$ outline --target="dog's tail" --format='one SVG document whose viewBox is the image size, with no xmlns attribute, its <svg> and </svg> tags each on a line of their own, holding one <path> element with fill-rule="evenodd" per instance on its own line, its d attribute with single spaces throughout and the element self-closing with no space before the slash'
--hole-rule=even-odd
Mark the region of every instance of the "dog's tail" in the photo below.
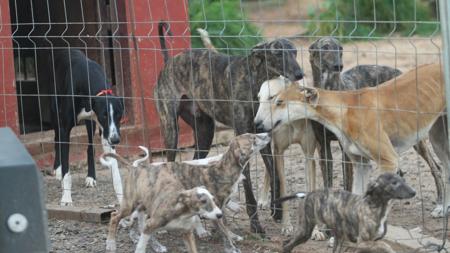
<svg viewBox="0 0 450 253">
<path fill-rule="evenodd" d="M 298 192 L 298 193 L 291 195 L 280 198 L 274 201 L 273 200 L 273 204 L 277 204 L 293 199 L 304 199 L 306 197 L 306 193 L 302 192 Z"/>
<path fill-rule="evenodd" d="M 201 28 L 197 28 L 197 31 L 200 35 L 202 41 L 205 47 L 206 48 L 212 51 L 217 52 L 218 52 L 217 50 L 213 45 L 209 37 L 209 33 L 205 30 Z"/>
<path fill-rule="evenodd" d="M 162 20 L 159 22 L 158 29 L 160 44 L 161 48 L 164 59 L 164 63 L 167 63 L 169 56 L 166 45 L 165 40 L 165 38 L 164 29 L 168 35 L 172 36 L 169 25 L 168 23 Z"/>
<path fill-rule="evenodd" d="M 103 153 L 100 157 L 100 161 L 102 165 L 107 167 L 111 167 L 111 162 L 106 160 L 105 158 L 109 158 L 107 157 L 113 158 L 130 167 L 133 166 L 133 165 L 129 163 L 129 162 L 119 155 L 118 155 L 114 153 Z"/>
<path fill-rule="evenodd" d="M 140 163 L 148 159 L 149 155 L 149 152 L 147 148 L 143 146 L 139 146 L 139 148 L 145 152 L 145 156 L 142 158 L 135 160 L 132 165 L 135 167 L 138 167 Z"/>
<path fill-rule="evenodd" d="M 101 162 L 103 166 L 109 167 L 111 166 L 110 162 L 106 161 L 106 159 L 104 158 L 110 157 L 115 159 L 119 161 L 129 167 L 138 167 L 140 163 L 148 159 L 149 155 L 149 152 L 147 148 L 142 146 L 139 146 L 139 148 L 145 152 L 145 156 L 142 158 L 136 160 L 131 164 L 125 159 L 121 156 L 114 153 L 105 153 L 100 156 L 100 162 Z"/>
</svg>

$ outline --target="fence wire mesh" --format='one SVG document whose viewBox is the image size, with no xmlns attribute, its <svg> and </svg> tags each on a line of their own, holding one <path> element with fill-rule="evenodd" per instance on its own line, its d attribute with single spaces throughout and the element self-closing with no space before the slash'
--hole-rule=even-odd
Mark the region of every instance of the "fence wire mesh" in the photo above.
<svg viewBox="0 0 450 253">
<path fill-rule="evenodd" d="M 400 72 L 405 73 L 422 65 L 442 62 L 443 48 L 441 24 L 439 17 L 439 5 L 437 0 L 133 0 L 10 0 L 0 2 L 0 40 L 1 54 L 0 125 L 12 128 L 20 137 L 46 175 L 48 204 L 61 204 L 61 194 L 67 185 L 52 177 L 70 144 L 69 166 L 74 183 L 72 189 L 73 205 L 96 207 L 116 203 L 116 185 L 112 186 L 113 173 L 103 169 L 97 159 L 105 145 L 93 122 L 79 122 L 72 129 L 82 108 L 94 108 L 99 90 L 112 89 L 112 93 L 120 99 L 124 109 L 120 122 L 120 143 L 114 143 L 117 153 L 133 161 L 140 155 L 139 144 L 150 148 L 152 162 L 166 161 L 166 155 L 180 161 L 213 156 L 226 152 L 231 139 L 238 134 L 259 131 L 253 121 L 259 107 L 269 108 L 267 112 L 270 118 L 277 100 L 271 100 L 292 81 L 277 79 L 281 74 L 290 79 L 299 79 L 299 85 L 328 89 L 357 89 L 393 79 L 392 85 L 397 85 Z M 245 179 L 231 199 L 239 204 L 240 210 L 227 211 L 227 224 L 236 234 L 244 235 L 244 241 L 236 243 L 242 252 L 278 252 L 282 242 L 295 232 L 299 210 L 297 201 L 270 207 L 271 197 L 278 198 L 283 195 L 320 189 L 327 185 L 334 190 L 352 188 L 352 182 L 366 187 L 369 181 L 360 182 L 356 169 L 367 168 L 368 159 L 345 159 L 338 143 L 319 126 L 306 121 L 296 121 L 272 133 L 271 153 L 258 154 L 250 160 Z M 436 207 L 442 207 L 447 161 L 441 161 L 435 153 L 446 152 L 430 144 L 427 133 L 416 131 L 410 139 L 423 139 L 420 145 L 400 151 L 397 169 L 405 173 L 404 178 L 417 192 L 415 198 L 393 202 L 387 221 L 389 228 L 386 240 L 397 252 L 426 252 L 447 251 L 447 221 Z M 63 221 L 50 220 L 49 225 L 52 247 L 55 252 L 67 252 L 74 249 L 86 253 L 104 249 L 105 226 Z M 79 50 L 101 66 L 107 82 L 93 83 L 96 78 L 86 78 L 88 94 L 77 92 L 78 82 L 90 70 L 76 71 L 75 65 L 69 67 L 71 74 L 68 79 L 58 82 L 58 76 L 63 70 L 55 51 L 68 48 Z M 437 113 L 420 103 L 435 103 L 438 98 L 417 101 L 417 107 L 405 109 L 398 105 L 409 98 L 393 92 L 387 96 L 397 105 L 384 110 L 397 113 L 389 127 L 398 128 L 395 142 L 402 142 L 402 115 L 417 114 L 418 120 Z M 90 145 L 85 128 L 95 135 L 92 146 L 96 149 L 97 184 L 95 188 L 84 188 L 87 167 L 86 150 Z M 337 128 L 343 128 L 347 121 L 345 111 L 363 109 L 376 113 L 384 113 L 377 105 L 360 102 L 352 105 L 328 104 L 328 110 L 344 118 Z M 310 241 L 297 247 L 295 252 L 333 252 L 326 241 Z M 377 136 L 381 124 L 379 120 L 370 125 L 364 120 L 357 120 L 361 134 Z M 224 249 L 220 240 L 199 240 L 200 252 L 211 252 Z M 177 237 L 158 234 L 158 238 L 173 252 L 181 251 L 183 245 L 177 242 Z M 168 24 L 163 30 L 169 61 L 164 63 L 158 28 L 162 20 Z M 122 252 L 132 252 L 134 247 L 122 228 L 119 232 Z M 171 61 L 190 47 L 208 51 L 200 55 L 188 52 L 185 62 Z M 294 45 L 292 49 L 267 43 L 284 37 Z M 381 171 L 372 160 L 369 171 L 372 181 Z M 294 58 L 304 75 L 299 76 L 289 59 L 295 53 Z M 209 33 L 210 42 L 202 41 L 198 27 Z M 55 95 L 55 91 L 68 84 L 72 91 Z M 70 101 L 69 111 L 64 111 L 58 101 Z M 55 131 L 60 136 L 68 131 L 71 139 L 55 138 Z M 115 121 L 106 115 L 105 126 L 110 126 Z M 160 121 L 162 108 L 166 108 L 169 114 Z M 255 229 L 265 232 L 265 237 L 256 237 Z M 169 117 L 178 118 L 175 125 L 167 123 Z M 326 232 L 333 235 L 334 229 L 322 228 Z M 323 169 L 328 166 L 332 172 L 326 175 Z M 326 153 L 326 144 L 331 142 L 331 150 Z M 211 229 L 211 222 L 203 222 L 207 229 Z M 158 82 L 162 91 L 155 96 Z M 381 149 L 373 160 L 381 159 Z M 273 193 L 265 191 L 267 187 L 277 190 Z M 263 81 L 275 79 L 264 86 Z M 287 112 L 292 117 L 299 112 Z M 97 128 L 103 124 L 97 119 Z M 119 165 L 123 178 L 125 171 Z"/>
</svg>

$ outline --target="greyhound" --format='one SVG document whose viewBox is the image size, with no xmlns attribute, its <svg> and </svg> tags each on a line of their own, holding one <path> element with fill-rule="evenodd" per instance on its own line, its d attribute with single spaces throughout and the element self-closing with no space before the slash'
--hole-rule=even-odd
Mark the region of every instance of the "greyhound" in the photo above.
<svg viewBox="0 0 450 253">
<path fill-rule="evenodd" d="M 358 252 L 389 253 L 395 253 L 388 245 L 380 241 L 385 235 L 387 231 L 387 218 L 391 204 L 391 200 L 398 199 L 406 199 L 413 198 L 416 194 L 413 188 L 406 184 L 403 178 L 395 174 L 389 173 L 385 173 L 369 184 L 364 196 L 356 195 L 344 190 L 332 191 L 328 189 L 320 190 L 312 192 L 306 194 L 300 193 L 282 198 L 278 201 L 284 201 L 297 198 L 301 199 L 298 210 L 298 226 L 293 238 L 284 242 L 282 253 L 289 253 L 297 245 L 305 242 L 309 239 L 316 224 L 325 224 L 334 231 L 336 240 L 334 245 L 333 252 L 341 252 L 343 241 L 349 241 L 353 243 L 357 243 Z"/>
<path fill-rule="evenodd" d="M 194 132 L 195 140 L 195 152 L 194 159 L 204 158 L 208 154 L 214 134 L 214 120 L 234 128 L 237 135 L 255 131 L 253 119 L 258 106 L 257 94 L 263 81 L 282 75 L 293 81 L 303 79 L 303 72 L 296 60 L 297 50 L 291 42 L 285 39 L 278 39 L 271 42 L 263 43 L 253 47 L 247 56 L 232 56 L 221 54 L 211 50 L 192 49 L 184 52 L 172 58 L 165 57 L 166 63 L 158 78 L 158 82 L 154 90 L 154 96 L 157 110 L 160 117 L 160 121 L 167 150 L 167 161 L 175 161 L 178 136 L 178 115 L 190 125 Z M 259 221 L 257 213 L 257 205 L 252 189 L 249 169 L 245 169 L 244 173 L 245 179 L 243 183 L 245 191 L 247 211 L 250 218 L 251 230 L 255 232 L 264 233 Z M 271 148 L 269 144 L 261 152 L 267 169 L 272 174 L 272 165 Z M 159 27 L 161 47 L 164 53 L 167 53 L 164 38 L 164 28 L 169 26 L 164 22 L 160 22 Z M 276 182 L 272 189 L 272 201 L 276 196 L 278 184 Z M 280 219 L 281 212 L 274 208 L 274 219 Z M 275 182 L 278 181 L 275 173 Z"/>
<path fill-rule="evenodd" d="M 364 191 L 364 185 L 367 180 L 369 166 L 369 160 L 373 160 L 381 170 L 392 172 L 398 169 L 398 155 L 419 142 L 429 135 L 431 143 L 435 152 L 447 169 L 450 159 L 450 155 L 446 138 L 446 118 L 443 77 L 440 64 L 430 64 L 418 67 L 402 75 L 396 79 L 379 86 L 352 91 L 330 91 L 292 85 L 273 99 L 270 115 L 257 112 L 255 119 L 255 124 L 264 131 L 269 131 L 281 124 L 300 119 L 310 119 L 318 121 L 333 132 L 338 138 L 345 152 L 358 167 L 356 171 L 357 176 L 353 181 L 352 190 L 361 195 Z M 439 203 L 432 214 L 443 215 L 443 206 Z M 450 199 L 446 198 L 444 203 L 449 203 Z"/>
<path fill-rule="evenodd" d="M 399 76 L 402 72 L 399 70 L 391 67 L 379 65 L 358 65 L 342 73 L 340 72 L 343 68 L 342 56 L 343 54 L 343 49 L 339 41 L 333 37 L 324 37 L 317 40 L 309 47 L 310 57 L 310 62 L 313 74 L 314 86 L 320 88 L 328 90 L 354 90 L 367 87 L 373 87 Z M 337 140 L 336 136 L 322 126 L 320 123 L 313 121 L 313 127 L 318 143 L 321 165 L 323 175 L 328 175 L 324 178 L 326 186 L 332 187 L 332 157 L 330 145 L 330 140 Z M 434 159 L 425 141 L 421 140 L 413 147 L 416 151 L 428 164 L 435 182 L 437 191 L 437 202 L 442 202 L 443 186 L 441 178 L 441 168 Z M 352 183 L 352 167 L 349 158 L 343 153 L 344 189 L 350 190 Z"/>
</svg>

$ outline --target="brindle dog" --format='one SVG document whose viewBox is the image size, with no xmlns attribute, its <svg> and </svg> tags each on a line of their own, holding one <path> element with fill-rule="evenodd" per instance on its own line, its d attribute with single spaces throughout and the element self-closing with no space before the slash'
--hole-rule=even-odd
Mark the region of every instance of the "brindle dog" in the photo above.
<svg viewBox="0 0 450 253">
<path fill-rule="evenodd" d="M 284 242 L 283 252 L 288 253 L 296 246 L 307 241 L 311 236 L 313 230 L 316 224 L 324 224 L 333 230 L 336 240 L 334 244 L 333 252 L 340 252 L 344 241 L 349 241 L 353 243 L 358 243 L 357 247 L 364 252 L 394 252 L 389 246 L 378 241 L 384 237 L 387 231 L 386 219 L 390 209 L 390 202 L 394 199 L 408 199 L 415 196 L 415 191 L 410 186 L 406 184 L 404 179 L 395 174 L 389 173 L 384 173 L 377 178 L 374 182 L 369 183 L 368 189 L 364 196 L 356 195 L 344 190 L 331 191 L 327 189 L 315 191 L 307 194 L 300 193 L 280 199 L 279 201 L 285 201 L 289 199 L 299 198 L 302 199 L 298 209 L 298 226 L 293 238 Z"/>
<path fill-rule="evenodd" d="M 311 68 L 313 74 L 314 86 L 320 88 L 332 90 L 353 90 L 368 87 L 372 87 L 396 77 L 403 73 L 399 70 L 391 67 L 378 65 L 359 65 L 348 70 L 342 73 L 343 65 L 342 57 L 343 49 L 340 42 L 335 37 L 324 37 L 317 40 L 309 47 Z M 336 136 L 326 129 L 319 123 L 313 121 L 313 126 L 317 140 L 319 143 L 320 164 L 324 178 L 324 186 L 332 187 L 332 174 L 333 162 L 330 145 L 331 140 L 337 140 Z M 442 197 L 443 186 L 441 179 L 441 168 L 431 155 L 431 152 L 423 140 L 422 141 L 413 147 L 420 154 L 430 167 L 437 187 L 437 201 L 441 203 Z M 352 185 L 352 166 L 348 157 L 343 152 L 344 189 L 350 190 Z"/>
<path fill-rule="evenodd" d="M 218 53 L 213 50 L 196 49 L 188 50 L 172 58 L 166 60 L 166 65 L 160 73 L 157 85 L 154 91 L 154 96 L 164 136 L 168 161 L 175 161 L 178 138 L 178 116 L 190 125 L 194 132 L 195 140 L 195 152 L 194 159 L 200 159 L 207 156 L 214 136 L 215 120 L 233 128 L 237 135 L 255 132 L 253 119 L 258 108 L 257 94 L 263 81 L 283 75 L 292 81 L 303 79 L 303 72 L 296 60 L 297 50 L 291 42 L 285 39 L 278 39 L 271 42 L 263 43 L 253 47 L 247 56 L 232 56 Z M 257 212 L 257 205 L 252 189 L 249 169 L 245 169 L 244 173 L 245 179 L 244 184 L 247 208 L 247 212 L 251 220 L 251 227 L 252 231 L 263 233 L 264 232 L 259 222 Z M 277 197 L 274 192 L 279 193 L 277 176 L 273 170 L 273 163 L 271 155 L 271 149 L 269 145 L 261 151 L 266 167 L 271 175 L 275 175 L 275 180 L 272 188 L 272 200 Z M 163 28 L 169 26 L 161 21 L 159 32 L 162 51 L 166 52 Z M 277 208 L 274 214 L 274 219 L 281 219 L 281 212 Z"/>
</svg>

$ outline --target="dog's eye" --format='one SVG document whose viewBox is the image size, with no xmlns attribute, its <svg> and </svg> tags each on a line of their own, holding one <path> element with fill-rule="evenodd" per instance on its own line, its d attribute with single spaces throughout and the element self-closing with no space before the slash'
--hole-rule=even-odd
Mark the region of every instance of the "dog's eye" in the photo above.
<svg viewBox="0 0 450 253">
<path fill-rule="evenodd" d="M 206 204 L 207 203 L 207 199 L 202 199 L 201 202 L 202 204 Z"/>
<path fill-rule="evenodd" d="M 269 96 L 269 98 L 267 99 L 271 100 L 275 97 L 273 96 Z"/>
<path fill-rule="evenodd" d="M 280 99 L 276 100 L 276 106 L 280 106 L 284 101 Z"/>
</svg>

